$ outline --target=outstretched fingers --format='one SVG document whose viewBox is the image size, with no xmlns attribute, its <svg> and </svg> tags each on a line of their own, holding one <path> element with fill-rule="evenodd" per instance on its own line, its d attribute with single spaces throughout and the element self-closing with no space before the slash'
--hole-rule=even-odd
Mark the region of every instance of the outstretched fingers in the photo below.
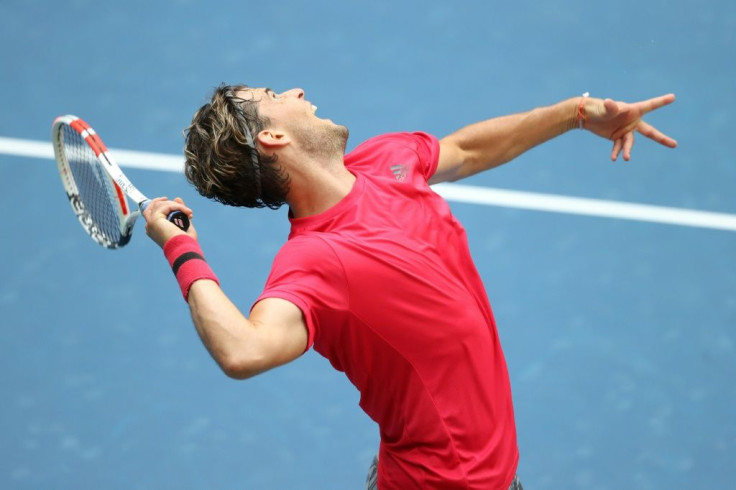
<svg viewBox="0 0 736 490">
<path fill-rule="evenodd" d="M 611 154 L 611 158 L 612 162 L 617 160 L 620 153 L 623 145 L 623 141 L 622 138 L 619 138 L 614 140 L 613 146 Z"/>
<path fill-rule="evenodd" d="M 629 161 L 631 157 L 631 151 L 633 147 L 634 143 L 634 132 L 628 132 L 618 138 L 614 139 L 613 147 L 611 154 L 611 160 L 615 162 L 623 151 L 623 157 L 625 161 Z"/>
<path fill-rule="evenodd" d="M 670 148 L 675 148 L 677 145 L 677 141 L 663 133 L 644 121 L 640 121 L 637 127 L 637 131 L 646 137 L 650 139 Z"/>
<path fill-rule="evenodd" d="M 635 138 L 633 132 L 629 132 L 624 135 L 623 140 L 623 157 L 626 162 L 630 161 L 631 157 L 631 151 L 633 147 Z"/>
<path fill-rule="evenodd" d="M 661 96 L 652 98 L 635 104 L 642 115 L 665 106 L 670 104 L 675 101 L 675 94 L 668 94 Z"/>
<path fill-rule="evenodd" d="M 610 99 L 605 99 L 601 105 L 601 118 L 596 125 L 590 124 L 588 128 L 595 133 L 613 141 L 613 147 L 611 153 L 611 158 L 614 162 L 623 153 L 624 161 L 630 161 L 631 153 L 635 139 L 635 131 L 646 137 L 669 148 L 677 147 L 677 141 L 661 132 L 651 125 L 643 121 L 642 117 L 652 111 L 673 103 L 675 99 L 675 94 L 668 94 L 632 104 L 614 102 Z"/>
</svg>

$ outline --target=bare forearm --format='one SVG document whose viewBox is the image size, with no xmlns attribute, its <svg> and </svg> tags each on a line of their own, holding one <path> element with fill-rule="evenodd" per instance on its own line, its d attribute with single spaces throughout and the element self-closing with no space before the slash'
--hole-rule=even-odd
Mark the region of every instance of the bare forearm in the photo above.
<svg viewBox="0 0 736 490">
<path fill-rule="evenodd" d="M 248 318 L 234 305 L 215 282 L 206 280 L 194 282 L 190 288 L 188 301 L 193 321 L 202 341 L 212 356 L 228 376 L 239 379 L 248 378 L 296 359 L 304 352 L 307 346 L 307 332 L 302 313 L 298 307 L 288 301 L 277 298 L 269 298 L 259 301 L 253 308 Z"/>
<path fill-rule="evenodd" d="M 441 143 L 456 153 L 452 158 L 462 164 L 447 166 L 447 172 L 441 180 L 457 180 L 500 165 L 514 159 L 528 150 L 565 132 L 574 127 L 580 98 L 563 101 L 553 105 L 539 108 L 527 112 L 490 119 L 467 126 L 444 138 Z"/>
<path fill-rule="evenodd" d="M 234 378 L 245 378 L 255 375 L 258 371 L 250 372 L 242 367 L 248 365 L 258 365 L 258 354 L 254 348 L 257 344 L 253 339 L 249 340 L 248 337 L 253 327 L 251 323 L 229 299 L 215 282 L 204 280 L 193 282 L 190 289 L 188 301 L 193 322 L 204 345 L 215 360 L 225 373 Z"/>
<path fill-rule="evenodd" d="M 203 253 L 197 242 L 197 233 L 192 223 L 186 234 L 166 219 L 172 210 L 187 212 L 191 219 L 191 211 L 181 200 L 169 201 L 165 198 L 155 198 L 144 212 L 147 234 L 161 246 L 175 273 L 184 297 L 189 305 L 193 322 L 204 345 L 225 373 L 234 378 L 247 378 L 295 359 L 306 350 L 308 339 L 308 332 L 302 312 L 294 303 L 278 298 L 267 298 L 257 302 L 247 317 L 234 305 L 221 289 L 214 273 L 204 261 Z"/>
</svg>

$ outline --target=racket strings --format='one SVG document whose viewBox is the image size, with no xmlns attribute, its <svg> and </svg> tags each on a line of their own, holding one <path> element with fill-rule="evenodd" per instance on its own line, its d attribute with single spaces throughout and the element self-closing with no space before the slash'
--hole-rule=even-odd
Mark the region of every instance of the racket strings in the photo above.
<svg viewBox="0 0 736 490">
<path fill-rule="evenodd" d="M 127 237 L 123 236 L 121 222 L 121 213 L 117 194 L 106 173 L 92 150 L 84 141 L 79 133 L 65 124 L 62 134 L 64 151 L 74 180 L 79 193 L 79 199 L 86 211 L 84 218 L 89 221 L 85 225 L 94 239 L 106 246 L 112 246 L 123 243 Z"/>
</svg>

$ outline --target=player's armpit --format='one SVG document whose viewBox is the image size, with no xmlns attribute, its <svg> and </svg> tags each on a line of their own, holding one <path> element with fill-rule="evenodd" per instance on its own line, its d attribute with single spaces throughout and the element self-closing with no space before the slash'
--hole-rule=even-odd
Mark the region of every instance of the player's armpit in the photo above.
<svg viewBox="0 0 736 490">
<path fill-rule="evenodd" d="M 202 341 L 222 370 L 229 376 L 236 379 L 245 379 L 296 359 L 305 351 L 307 340 L 307 331 L 300 309 L 288 301 L 272 298 L 260 301 L 253 309 L 248 319 L 229 299 L 215 282 L 203 280 L 192 283 L 189 293 L 189 303 L 193 320 Z"/>
<path fill-rule="evenodd" d="M 262 351 L 268 362 L 268 369 L 287 363 L 301 356 L 307 350 L 308 334 L 306 323 L 301 309 L 291 302 L 280 298 L 265 298 L 255 304 L 251 311 L 249 320 L 257 334 Z"/>
<path fill-rule="evenodd" d="M 439 160 L 436 171 L 429 181 L 430 184 L 436 184 L 438 183 L 457 180 L 462 177 L 459 172 L 464 162 L 465 157 L 462 149 L 450 138 L 447 137 L 440 140 Z"/>
</svg>

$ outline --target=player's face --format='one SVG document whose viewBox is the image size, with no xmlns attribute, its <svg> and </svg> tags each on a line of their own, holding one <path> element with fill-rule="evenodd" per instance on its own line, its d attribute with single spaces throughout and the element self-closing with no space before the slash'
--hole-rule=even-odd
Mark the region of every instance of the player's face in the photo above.
<svg viewBox="0 0 736 490">
<path fill-rule="evenodd" d="M 238 93 L 239 96 L 247 100 L 252 100 L 258 102 L 258 110 L 261 115 L 270 120 L 272 126 L 278 127 L 287 126 L 291 123 L 298 122 L 315 121 L 320 119 L 315 116 L 317 108 L 305 99 L 305 94 L 303 90 L 299 88 L 295 88 L 278 94 L 269 88 L 249 88 Z"/>
<path fill-rule="evenodd" d="M 305 99 L 305 92 L 299 88 L 292 89 L 279 94 L 268 88 L 250 88 L 237 93 L 243 99 L 257 101 L 259 114 L 268 119 L 270 127 L 288 132 L 301 147 L 310 152 L 329 151 L 338 148 L 344 150 L 348 132 L 346 127 L 334 124 L 331 120 L 318 118 L 315 114 L 318 108 Z"/>
</svg>

